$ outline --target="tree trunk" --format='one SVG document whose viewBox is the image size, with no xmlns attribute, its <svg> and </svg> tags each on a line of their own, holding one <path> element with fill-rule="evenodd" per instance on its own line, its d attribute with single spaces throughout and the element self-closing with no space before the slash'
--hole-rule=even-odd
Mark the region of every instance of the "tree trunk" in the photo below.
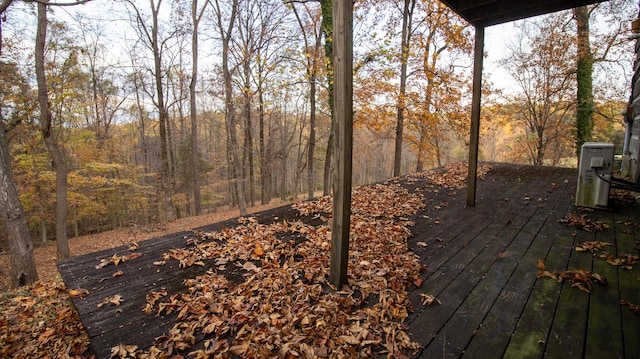
<svg viewBox="0 0 640 359">
<path fill-rule="evenodd" d="M 309 83 L 309 92 L 310 114 L 309 125 L 310 123 L 307 159 L 307 196 L 309 200 L 314 197 L 315 178 L 314 169 L 314 156 L 316 141 L 316 109 L 317 103 L 316 99 L 317 85 L 317 74 L 318 70 L 317 66 L 323 31 L 317 33 L 314 39 L 314 43 L 312 48 L 303 23 L 298 15 L 295 5 L 293 10 L 299 25 L 304 41 L 304 46 L 306 53 L 306 72 Z M 321 4 L 323 14 L 322 27 L 324 31 L 325 23 L 325 19 L 326 4 Z M 296 169 L 296 181 L 298 172 Z"/>
<path fill-rule="evenodd" d="M 222 40 L 222 64 L 225 92 L 225 121 L 230 147 L 236 182 L 236 190 L 240 215 L 243 216 L 247 214 L 244 184 L 242 176 L 242 164 L 238 153 L 239 149 L 237 135 L 237 121 L 235 111 L 235 100 L 233 96 L 232 83 L 232 76 L 229 67 L 229 55 L 231 35 L 236 17 L 238 6 L 238 0 L 232 0 L 232 12 L 228 22 L 227 30 L 224 29 L 222 14 L 219 8 L 219 1 L 216 1 L 217 10 L 216 12 L 219 29 Z"/>
<path fill-rule="evenodd" d="M 335 124 L 333 110 L 332 111 L 332 117 L 329 136 L 327 144 L 327 148 L 325 158 L 324 174 L 323 183 L 323 195 L 327 195 L 331 193 L 332 185 L 331 179 L 332 177 L 332 164 L 334 149 L 334 131 Z"/>
<path fill-rule="evenodd" d="M 426 139 L 426 135 L 424 129 L 420 128 L 420 137 L 418 147 L 417 155 L 416 168 L 416 172 L 419 173 L 423 171 L 424 169 L 424 164 L 425 148 L 427 143 Z"/>
<path fill-rule="evenodd" d="M 261 192 L 261 204 L 268 204 L 270 201 L 270 189 L 271 167 L 268 160 L 267 145 L 265 135 L 265 114 L 262 84 L 260 79 L 258 84 L 259 118 L 259 146 L 260 168 Z"/>
<path fill-rule="evenodd" d="M 333 11 L 332 0 L 321 0 L 322 22 L 322 28 L 325 41 L 325 65 L 327 76 L 328 99 L 331 118 L 331 123 L 325 158 L 325 163 L 323 177 L 323 195 L 327 195 L 331 192 L 332 186 L 331 182 L 332 174 L 332 160 L 334 149 L 335 114 L 334 107 L 334 81 L 333 58 Z"/>
<path fill-rule="evenodd" d="M 280 135 L 281 141 L 280 154 L 282 171 L 281 176 L 280 187 L 281 191 L 280 196 L 281 200 L 286 200 L 287 186 L 287 181 L 288 171 L 287 167 L 289 154 L 287 148 L 287 142 L 286 138 L 288 135 L 287 120 L 286 118 L 288 114 L 286 112 L 282 117 L 282 122 L 280 126 Z"/>
<path fill-rule="evenodd" d="M 33 253 L 34 243 L 29 231 L 25 214 L 22 206 L 20 202 L 18 193 L 13 176 L 10 159 L 8 141 L 6 135 L 4 123 L 4 119 L 0 118 L 0 213 L 8 235 L 11 258 L 11 282 L 13 287 L 17 287 L 30 284 L 38 280 L 38 276 L 35 264 Z"/>
<path fill-rule="evenodd" d="M 197 105 L 196 98 L 196 89 L 198 74 L 198 31 L 200 20 L 210 0 L 206 0 L 202 8 L 200 14 L 198 14 L 198 0 L 193 0 L 192 5 L 192 20 L 193 24 L 192 41 L 192 66 L 191 81 L 189 86 L 190 98 L 190 111 L 191 133 L 191 151 L 192 187 L 194 198 L 194 211 L 196 216 L 202 214 L 202 200 L 200 186 L 200 165 L 199 160 L 198 137 Z"/>
<path fill-rule="evenodd" d="M 152 0 L 151 5 L 153 26 L 152 24 L 150 44 L 152 48 L 154 59 L 154 76 L 156 88 L 157 101 L 156 106 L 159 113 L 159 124 L 160 142 L 161 164 L 160 174 L 161 186 L 161 190 L 164 201 L 165 215 L 165 219 L 172 222 L 176 217 L 173 204 L 173 192 L 170 165 L 169 151 L 171 151 L 169 139 L 169 131 L 168 127 L 169 117 L 166 106 L 164 96 L 164 91 L 162 61 L 162 55 L 160 51 L 160 39 L 158 38 L 159 28 L 159 10 L 160 4 L 154 5 Z"/>
<path fill-rule="evenodd" d="M 56 174 L 56 243 L 58 258 L 62 259 L 70 257 L 70 253 L 68 243 L 66 223 L 68 215 L 67 184 L 68 171 L 64 149 L 58 144 L 52 128 L 52 116 L 49 104 L 47 85 L 44 62 L 44 52 L 46 39 L 47 13 L 46 5 L 42 3 L 38 3 L 38 19 L 35 52 L 35 60 L 36 74 L 38 89 L 38 99 L 40 114 L 39 116 L 42 134 L 46 146 L 51 157 L 53 168 Z"/>
<path fill-rule="evenodd" d="M 577 110 L 575 140 L 576 144 L 576 155 L 579 159 L 582 144 L 591 140 L 593 127 L 593 115 L 594 111 L 592 78 L 593 66 L 593 57 L 590 48 L 590 42 L 589 11 L 586 5 L 574 9 L 574 15 L 577 25 Z"/>
<path fill-rule="evenodd" d="M 251 116 L 251 106 L 250 73 L 251 69 L 248 57 L 243 63 L 243 74 L 245 83 L 244 94 L 244 107 L 243 111 L 245 120 L 245 133 L 243 151 L 244 152 L 243 159 L 243 171 L 243 177 L 246 181 L 248 171 L 249 184 L 248 193 L 250 206 L 255 206 L 255 179 L 254 170 L 253 147 L 252 125 Z"/>
<path fill-rule="evenodd" d="M 442 156 L 442 152 L 440 146 L 440 141 L 438 136 L 436 136 L 435 139 L 435 148 L 436 154 L 437 166 L 441 168 L 443 165 Z"/>
<path fill-rule="evenodd" d="M 232 152 L 229 137 L 228 131 L 227 130 L 226 143 L 226 157 L 227 179 L 230 197 L 231 201 L 230 202 L 231 207 L 237 206 L 238 202 L 237 184 L 234 165 L 231 152 Z"/>
<path fill-rule="evenodd" d="M 314 161 L 315 143 L 316 107 L 316 79 L 315 60 L 313 60 L 313 67 L 310 78 L 310 118 L 309 141 L 307 161 L 307 171 L 308 199 L 312 199 L 314 196 L 315 179 L 314 178 Z"/>
<path fill-rule="evenodd" d="M 544 131 L 540 130 L 539 132 L 538 130 L 538 137 L 536 147 L 537 145 L 537 153 L 535 163 L 535 165 L 541 166 L 544 164 L 545 150 L 545 144 Z"/>
<path fill-rule="evenodd" d="M 401 62 L 400 85 L 397 106 L 397 117 L 394 160 L 394 165 L 393 176 L 395 177 L 401 175 L 402 148 L 405 105 L 405 101 L 407 77 L 407 72 L 410 40 L 411 34 L 411 26 L 413 10 L 415 6 L 415 0 L 404 0 L 401 47 Z"/>
</svg>

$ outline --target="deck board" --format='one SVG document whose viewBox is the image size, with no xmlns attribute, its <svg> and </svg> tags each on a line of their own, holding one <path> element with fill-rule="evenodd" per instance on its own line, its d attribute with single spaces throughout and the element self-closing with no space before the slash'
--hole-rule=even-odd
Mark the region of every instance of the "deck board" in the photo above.
<svg viewBox="0 0 640 359">
<path fill-rule="evenodd" d="M 598 288 L 591 293 L 588 317 L 587 332 L 586 337 L 591 339 L 586 342 L 585 349 L 585 358 L 601 358 L 605 357 L 616 358 L 623 358 L 623 341 L 619 339 L 623 337 L 621 318 L 621 307 L 619 303 L 619 286 L 617 268 L 600 259 L 594 259 L 593 264 L 593 272 L 601 275 L 608 280 L 608 286 L 607 290 L 600 290 L 603 288 Z M 613 229 L 613 214 L 610 212 L 598 212 L 598 219 Z M 608 249 L 614 256 L 617 252 L 616 247 L 616 241 L 610 241 L 610 237 L 596 234 L 596 240 L 604 240 L 613 244 Z"/>
<path fill-rule="evenodd" d="M 510 339 L 508 347 L 504 354 L 505 358 L 542 358 L 553 319 L 560 292 L 562 287 L 553 281 L 544 279 L 536 279 L 529 292 L 529 296 L 525 307 Z M 544 259 L 548 268 L 558 268 L 565 266 L 572 249 L 573 239 L 572 233 L 573 229 L 566 227 L 555 232 L 547 229 L 542 231 L 540 239 L 551 241 L 548 251 L 538 257 L 526 257 L 526 262 L 521 263 L 525 271 L 530 271 L 532 267 L 537 266 L 537 259 Z"/>
<path fill-rule="evenodd" d="M 408 242 L 426 269 L 421 275 L 423 284 L 408 293 L 414 308 L 405 321 L 411 338 L 423 347 L 411 357 L 482 358 L 488 357 L 525 358 L 640 357 L 640 317 L 618 303 L 621 299 L 640 304 L 640 264 L 630 270 L 614 267 L 588 253 L 580 253 L 572 250 L 577 243 L 589 240 L 607 241 L 616 244 L 608 249 L 615 255 L 629 253 L 637 255 L 640 236 L 638 207 L 591 211 L 588 216 L 602 221 L 610 226 L 602 232 L 590 233 L 557 222 L 567 214 L 576 210 L 572 203 L 577 174 L 574 169 L 497 164 L 479 184 L 476 208 L 464 208 L 465 190 L 434 187 L 424 180 L 400 181 L 405 187 L 422 187 L 427 202 L 425 208 L 410 218 L 415 224 Z M 173 262 L 162 267 L 154 265 L 168 249 L 185 246 L 184 238 L 191 232 L 183 232 L 140 243 L 136 252 L 143 255 L 119 265 L 95 269 L 101 258 L 131 254 L 126 246 L 71 259 L 58 265 L 68 288 L 86 288 L 93 294 L 83 298 L 75 298 L 74 303 L 91 338 L 93 350 L 99 358 L 108 358 L 111 347 L 120 343 L 135 344 L 142 348 L 148 347 L 155 338 L 167 332 L 174 322 L 175 315 L 164 316 L 144 315 L 141 311 L 146 293 L 163 289 L 171 295 L 184 291 L 183 280 L 205 272 L 213 263 L 181 269 Z M 585 269 L 600 273 L 610 281 L 609 289 L 595 283 L 591 295 L 563 283 L 537 276 L 537 262 L 543 258 L 548 270 Z M 299 219 L 296 211 L 288 207 L 261 213 L 256 216 L 260 223 L 271 223 L 278 212 L 279 220 Z M 118 293 L 123 294 L 124 302 L 118 307 L 97 308 L 97 304 L 105 298 Z M 419 296 L 424 293 L 434 294 L 442 303 L 424 306 Z M 205 232 L 236 225 L 236 219 L 204 227 Z M 116 270 L 122 270 L 126 275 L 111 277 Z"/>
<path fill-rule="evenodd" d="M 640 320 L 638 320 L 638 314 L 634 314 L 622 307 L 621 316 L 622 323 L 624 350 L 625 348 L 624 357 L 631 358 L 640 352 Z M 630 216 L 619 216 L 613 224 L 616 238 L 617 250 L 617 255 L 620 256 L 627 254 L 637 253 L 635 242 L 639 237 L 637 228 L 630 227 L 626 223 L 633 223 L 634 219 Z M 623 300 L 628 300 L 634 296 L 638 296 L 640 290 L 638 287 L 638 274 L 626 269 L 618 269 L 620 298 Z"/>
<path fill-rule="evenodd" d="M 438 345 L 432 346 L 421 355 L 426 358 L 433 357 L 442 352 L 448 353 L 452 356 L 458 356 L 464 353 L 467 346 L 478 333 L 499 329 L 495 327 L 487 327 L 484 321 L 485 317 L 494 304 L 500 301 L 500 295 L 503 293 L 504 305 L 517 297 L 518 293 L 503 291 L 505 285 L 516 268 L 522 253 L 526 250 L 542 225 L 546 220 L 548 214 L 543 211 L 536 211 L 530 216 L 519 216 L 527 220 L 520 226 L 512 222 L 509 227 L 499 232 L 495 239 L 490 243 L 486 244 L 474 262 L 480 265 L 477 269 L 478 273 L 483 273 L 479 281 L 454 314 L 440 330 L 442 347 Z M 534 206 L 529 205 L 523 212 L 531 211 Z M 503 313 L 506 317 L 509 313 Z M 451 348 L 448 352 L 447 347 Z"/>
</svg>

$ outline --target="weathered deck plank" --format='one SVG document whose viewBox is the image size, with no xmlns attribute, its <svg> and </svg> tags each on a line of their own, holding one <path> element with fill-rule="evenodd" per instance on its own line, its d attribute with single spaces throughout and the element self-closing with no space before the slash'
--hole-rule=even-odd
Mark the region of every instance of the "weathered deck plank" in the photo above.
<svg viewBox="0 0 640 359">
<path fill-rule="evenodd" d="M 590 297 L 586 338 L 588 338 L 585 344 L 585 358 L 623 358 L 622 328 L 621 317 L 621 307 L 619 303 L 619 286 L 617 268 L 602 260 L 595 258 L 593 262 L 593 272 L 601 275 L 607 279 L 607 289 L 595 284 Z M 596 233 L 596 240 L 608 242 L 612 245 L 606 249 L 615 256 L 616 253 L 616 240 L 607 234 Z M 599 211 L 597 219 L 613 229 L 613 216 L 611 212 Z"/>
<path fill-rule="evenodd" d="M 477 255 L 482 259 L 474 262 L 482 265 L 476 269 L 482 276 L 454 314 L 440 330 L 438 339 L 442 339 L 431 344 L 421 356 L 427 358 L 436 356 L 441 353 L 448 357 L 456 357 L 465 353 L 468 344 L 480 331 L 488 332 L 482 325 L 483 320 L 488 311 L 492 308 L 502 289 L 515 269 L 518 263 L 517 257 L 530 246 L 533 239 L 549 215 L 547 211 L 539 210 L 541 203 L 537 203 L 538 196 L 531 198 L 536 202 L 530 203 L 519 213 L 518 219 L 521 223 L 512 222 L 497 234 L 492 242 L 487 244 Z M 533 194 L 545 187 L 547 183 L 542 181 L 535 185 L 526 187 L 527 193 Z M 530 198 L 526 195 L 522 198 Z M 527 203 L 532 200 L 526 199 Z"/>
<path fill-rule="evenodd" d="M 617 247 L 617 255 L 622 256 L 628 254 L 638 253 L 638 249 L 636 244 L 640 237 L 637 226 L 639 217 L 630 213 L 624 212 L 617 216 L 613 224 Z M 622 308 L 621 314 L 624 349 L 624 358 L 631 358 L 637 356 L 640 352 L 640 320 L 638 320 L 638 315 L 633 313 L 625 308 Z M 634 296 L 637 298 L 640 295 L 638 285 L 639 278 L 638 273 L 627 269 L 618 268 L 620 300 L 631 301 Z"/>
<path fill-rule="evenodd" d="M 513 262 L 514 269 L 488 314 L 483 320 L 481 325 L 467 349 L 469 353 L 483 352 L 488 357 L 500 357 L 504 355 L 507 346 L 529 299 L 532 290 L 537 277 L 536 268 L 538 259 L 544 259 L 552 247 L 555 238 L 552 233 L 546 233 L 544 225 L 539 233 L 535 233 L 536 239 L 531 241 L 529 248 L 519 251 L 512 245 L 507 250 L 505 259 Z M 559 205 L 560 208 L 555 208 L 545 222 L 549 223 L 554 222 L 561 218 L 566 211 L 566 206 Z M 523 243 L 527 238 L 520 238 Z M 501 268 L 493 268 L 494 272 Z M 541 318 L 536 318 L 537 322 Z"/>
<path fill-rule="evenodd" d="M 541 358 L 544 353 L 545 344 L 548 338 L 561 288 L 559 284 L 553 281 L 545 279 L 537 279 L 532 287 L 526 306 L 514 331 L 504 355 L 505 358 L 523 359 L 530 358 Z M 548 268 L 562 268 L 566 263 L 572 249 L 573 239 L 573 229 L 566 227 L 552 234 L 548 233 L 547 238 L 552 238 L 552 242 L 548 252 L 538 258 L 528 258 L 529 262 L 522 265 L 534 265 L 531 260 L 543 259 Z M 549 229 L 543 232 L 554 232 Z"/>
<path fill-rule="evenodd" d="M 549 336 L 545 354 L 550 357 L 579 358 L 583 356 L 584 343 L 586 334 L 587 317 L 587 313 L 589 305 L 589 295 L 572 287 L 567 282 L 563 282 L 557 309 Z M 592 270 L 592 258 L 580 254 L 572 250 L 569 260 L 569 267 L 556 269 L 547 267 L 547 270 L 582 269 Z"/>
</svg>

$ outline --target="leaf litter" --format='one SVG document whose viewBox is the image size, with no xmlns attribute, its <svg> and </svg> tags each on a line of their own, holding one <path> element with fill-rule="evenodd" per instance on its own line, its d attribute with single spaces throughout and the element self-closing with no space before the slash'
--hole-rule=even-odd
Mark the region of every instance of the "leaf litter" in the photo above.
<svg viewBox="0 0 640 359">
<path fill-rule="evenodd" d="M 63 282 L 57 281 L 46 281 L 33 284 L 29 286 L 11 290 L 0 297 L 0 344 L 0 357 L 21 359 L 25 358 L 84 358 L 89 357 L 88 351 L 89 339 L 76 313 L 70 305 L 69 293 Z M 79 296 L 84 295 L 86 290 L 76 289 L 71 292 Z"/>
<path fill-rule="evenodd" d="M 551 272 L 546 270 L 544 262 L 541 258 L 538 262 L 538 271 L 537 278 L 550 278 L 555 280 L 560 283 L 567 281 L 570 283 L 571 287 L 575 287 L 587 293 L 591 293 L 592 289 L 593 283 L 598 283 L 608 288 L 607 280 L 602 276 L 600 274 L 585 270 L 574 270 L 572 269 L 564 271 Z"/>
<path fill-rule="evenodd" d="M 177 312 L 176 324 L 146 351 L 134 350 L 136 358 L 154 358 L 187 352 L 196 358 L 215 357 L 319 357 L 346 358 L 386 353 L 390 357 L 404 358 L 411 351 L 420 347 L 411 340 L 403 323 L 412 307 L 407 291 L 411 287 L 421 285 L 419 257 L 409 250 L 407 243 L 413 223 L 406 218 L 424 207 L 424 197 L 418 192 L 411 193 L 397 184 L 392 183 L 353 188 L 348 278 L 348 286 L 334 289 L 328 281 L 331 240 L 331 197 L 293 204 L 300 214 L 324 218 L 324 224 L 312 226 L 299 221 L 280 221 L 265 226 L 253 218 L 241 218 L 238 226 L 210 233 L 198 232 L 188 239 L 186 246 L 169 250 L 163 256 L 162 261 L 177 261 L 181 267 L 214 264 L 206 274 L 184 280 L 185 291 L 171 296 L 161 292 L 149 292 L 144 312 L 151 315 L 166 315 Z M 126 346 L 113 348 L 114 358 L 123 353 L 131 355 Z M 241 271 L 242 278 L 228 278 L 233 267 Z M 193 348 L 199 335 L 205 335 L 203 347 Z"/>
<path fill-rule="evenodd" d="M 448 164 L 440 168 L 432 169 L 416 174 L 410 175 L 419 178 L 426 178 L 430 183 L 450 189 L 459 189 L 466 188 L 467 184 L 468 170 L 468 162 L 457 162 L 455 163 Z M 492 166 L 488 164 L 482 163 L 477 165 L 477 177 L 482 180 L 485 176 L 492 168 Z"/>
<path fill-rule="evenodd" d="M 602 231 L 610 227 L 608 225 L 600 221 L 595 221 L 591 219 L 585 214 L 577 214 L 576 212 L 568 214 L 557 222 L 584 230 L 588 232 L 597 232 Z"/>
<path fill-rule="evenodd" d="M 616 257 L 604 249 L 612 244 L 607 242 L 587 241 L 576 246 L 574 251 L 581 252 L 588 252 L 593 253 L 594 257 L 601 259 L 612 265 L 620 267 L 629 270 L 633 269 L 633 265 L 635 265 L 639 258 L 637 255 L 627 254 L 623 254 L 619 257 Z"/>
</svg>

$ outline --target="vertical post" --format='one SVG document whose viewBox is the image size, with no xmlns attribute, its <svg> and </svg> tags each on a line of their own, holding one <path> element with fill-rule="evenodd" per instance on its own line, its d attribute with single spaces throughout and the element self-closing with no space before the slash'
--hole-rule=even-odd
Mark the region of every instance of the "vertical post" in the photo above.
<svg viewBox="0 0 640 359">
<path fill-rule="evenodd" d="M 333 10 L 334 32 L 333 40 L 334 52 L 334 91 L 335 131 L 334 152 L 336 161 L 333 176 L 333 206 L 332 243 L 330 265 L 330 281 L 339 290 L 347 281 L 347 272 L 349 253 L 350 209 L 351 202 L 353 115 L 353 44 L 352 40 L 353 8 L 353 0 L 333 0 Z"/>
<path fill-rule="evenodd" d="M 474 64 L 472 102 L 470 136 L 467 186 L 467 198 L 466 207 L 475 207 L 476 192 L 477 172 L 479 145 L 480 111 L 481 111 L 482 75 L 484 52 L 484 26 L 475 26 L 475 33 Z"/>
</svg>

